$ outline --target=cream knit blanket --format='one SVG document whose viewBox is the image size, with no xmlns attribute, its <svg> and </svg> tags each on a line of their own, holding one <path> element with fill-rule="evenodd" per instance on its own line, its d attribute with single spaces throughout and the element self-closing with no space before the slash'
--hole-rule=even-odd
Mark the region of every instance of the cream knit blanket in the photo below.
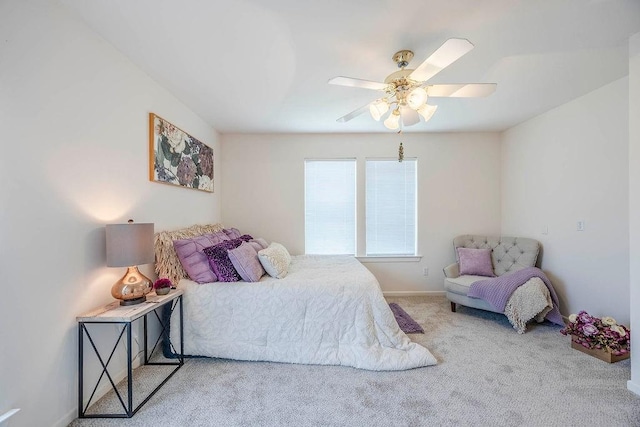
<svg viewBox="0 0 640 427">
<path fill-rule="evenodd" d="M 526 330 L 526 325 L 530 320 L 535 319 L 539 323 L 543 322 L 546 315 L 553 307 L 553 302 L 547 287 L 541 279 L 537 277 L 533 277 L 515 290 L 507 302 L 504 313 L 519 334 L 523 334 Z"/>
</svg>

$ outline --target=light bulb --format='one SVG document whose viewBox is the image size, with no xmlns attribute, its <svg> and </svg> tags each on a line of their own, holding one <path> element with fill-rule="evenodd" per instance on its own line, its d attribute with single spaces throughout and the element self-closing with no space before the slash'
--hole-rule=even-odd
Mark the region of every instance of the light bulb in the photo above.
<svg viewBox="0 0 640 427">
<path fill-rule="evenodd" d="M 422 105 L 426 104 L 427 98 L 427 93 L 425 89 L 421 87 L 417 87 L 411 91 L 407 97 L 407 103 L 409 107 L 415 110 L 419 109 Z"/>
<path fill-rule="evenodd" d="M 425 122 L 429 121 L 437 109 L 438 105 L 430 105 L 426 104 L 416 110 L 423 118 Z"/>
<path fill-rule="evenodd" d="M 399 109 L 395 109 L 384 122 L 384 125 L 389 129 L 398 129 L 399 125 L 400 115 Z"/>
<path fill-rule="evenodd" d="M 400 107 L 400 115 L 402 123 L 402 126 L 411 126 L 416 124 L 420 122 L 420 117 L 417 111 L 412 109 L 407 106 L 402 106 L 404 107 Z"/>
<path fill-rule="evenodd" d="M 374 120 L 379 121 L 382 116 L 389 110 L 389 104 L 385 100 L 381 99 L 371 103 L 370 108 L 370 114 Z"/>
</svg>

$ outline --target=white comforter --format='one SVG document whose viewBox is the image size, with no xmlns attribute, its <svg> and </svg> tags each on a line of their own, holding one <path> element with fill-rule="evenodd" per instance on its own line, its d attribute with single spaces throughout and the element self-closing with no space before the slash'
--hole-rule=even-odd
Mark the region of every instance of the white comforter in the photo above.
<svg viewBox="0 0 640 427">
<path fill-rule="evenodd" d="M 184 354 L 245 360 L 284 362 L 306 364 L 342 365 L 371 370 L 401 370 L 437 364 L 436 360 L 427 349 L 411 341 L 399 328 L 374 276 L 352 256 L 298 256 L 293 258 L 288 275 L 283 280 L 265 276 L 257 283 L 244 282 L 199 284 L 189 280 L 182 280 L 179 285 L 184 291 Z M 177 317 L 174 313 L 171 323 L 171 338 L 174 343 L 179 342 Z"/>
</svg>

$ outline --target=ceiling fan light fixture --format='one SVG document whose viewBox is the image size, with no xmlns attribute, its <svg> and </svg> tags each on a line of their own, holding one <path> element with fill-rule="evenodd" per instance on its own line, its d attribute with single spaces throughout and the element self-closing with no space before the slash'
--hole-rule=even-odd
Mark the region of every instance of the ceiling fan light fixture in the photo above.
<svg viewBox="0 0 640 427">
<path fill-rule="evenodd" d="M 437 109 L 438 105 L 431 105 L 425 104 L 416 110 L 418 114 L 420 114 L 423 118 L 425 122 L 429 121 Z"/>
<path fill-rule="evenodd" d="M 417 87 L 411 91 L 407 97 L 407 102 L 408 106 L 414 110 L 418 110 L 422 106 L 426 104 L 427 100 L 427 93 L 425 89 L 421 87 Z"/>
<path fill-rule="evenodd" d="M 400 111 L 397 109 L 395 109 L 384 122 L 385 127 L 389 129 L 394 130 L 399 128 L 400 115 Z"/>
<path fill-rule="evenodd" d="M 427 82 L 441 71 L 462 57 L 474 47 L 470 41 L 462 38 L 451 38 L 446 41 L 414 70 L 406 68 L 413 57 L 413 52 L 409 50 L 403 50 L 396 52 L 392 58 L 400 69 L 388 75 L 383 82 L 378 82 L 341 76 L 330 79 L 329 84 L 377 90 L 384 93 L 381 97 L 337 119 L 338 122 L 344 123 L 363 113 L 368 109 L 373 119 L 377 121 L 382 121 L 388 129 L 395 130 L 420 123 L 429 121 L 437 109 L 437 105 L 428 105 L 427 100 L 432 97 L 449 97 L 456 98 L 483 97 L 492 94 L 496 89 L 496 83 L 427 84 Z"/>
<path fill-rule="evenodd" d="M 384 114 L 389 110 L 389 104 L 384 99 L 380 99 L 371 103 L 370 108 L 370 114 L 374 120 L 379 121 Z"/>
</svg>

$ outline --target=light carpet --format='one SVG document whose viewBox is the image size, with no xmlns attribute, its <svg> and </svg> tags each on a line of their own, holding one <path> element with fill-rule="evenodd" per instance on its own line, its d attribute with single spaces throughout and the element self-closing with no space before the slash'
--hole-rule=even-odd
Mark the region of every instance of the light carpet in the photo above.
<svg viewBox="0 0 640 427">
<path fill-rule="evenodd" d="M 448 301 L 441 297 L 394 297 L 387 300 L 398 303 L 424 328 L 425 334 L 410 335 L 411 339 L 427 347 L 438 359 L 439 365 L 400 372 L 376 372 L 336 366 L 318 366 L 208 359 L 190 359 L 132 419 L 86 419 L 73 421 L 72 427 L 91 426 L 370 426 L 640 426 L 640 398 L 625 388 L 630 375 L 630 360 L 609 364 L 572 349 L 567 338 L 559 333 L 560 327 L 548 323 L 530 325 L 526 334 L 518 335 L 504 316 L 464 307 L 451 314 Z"/>
</svg>

